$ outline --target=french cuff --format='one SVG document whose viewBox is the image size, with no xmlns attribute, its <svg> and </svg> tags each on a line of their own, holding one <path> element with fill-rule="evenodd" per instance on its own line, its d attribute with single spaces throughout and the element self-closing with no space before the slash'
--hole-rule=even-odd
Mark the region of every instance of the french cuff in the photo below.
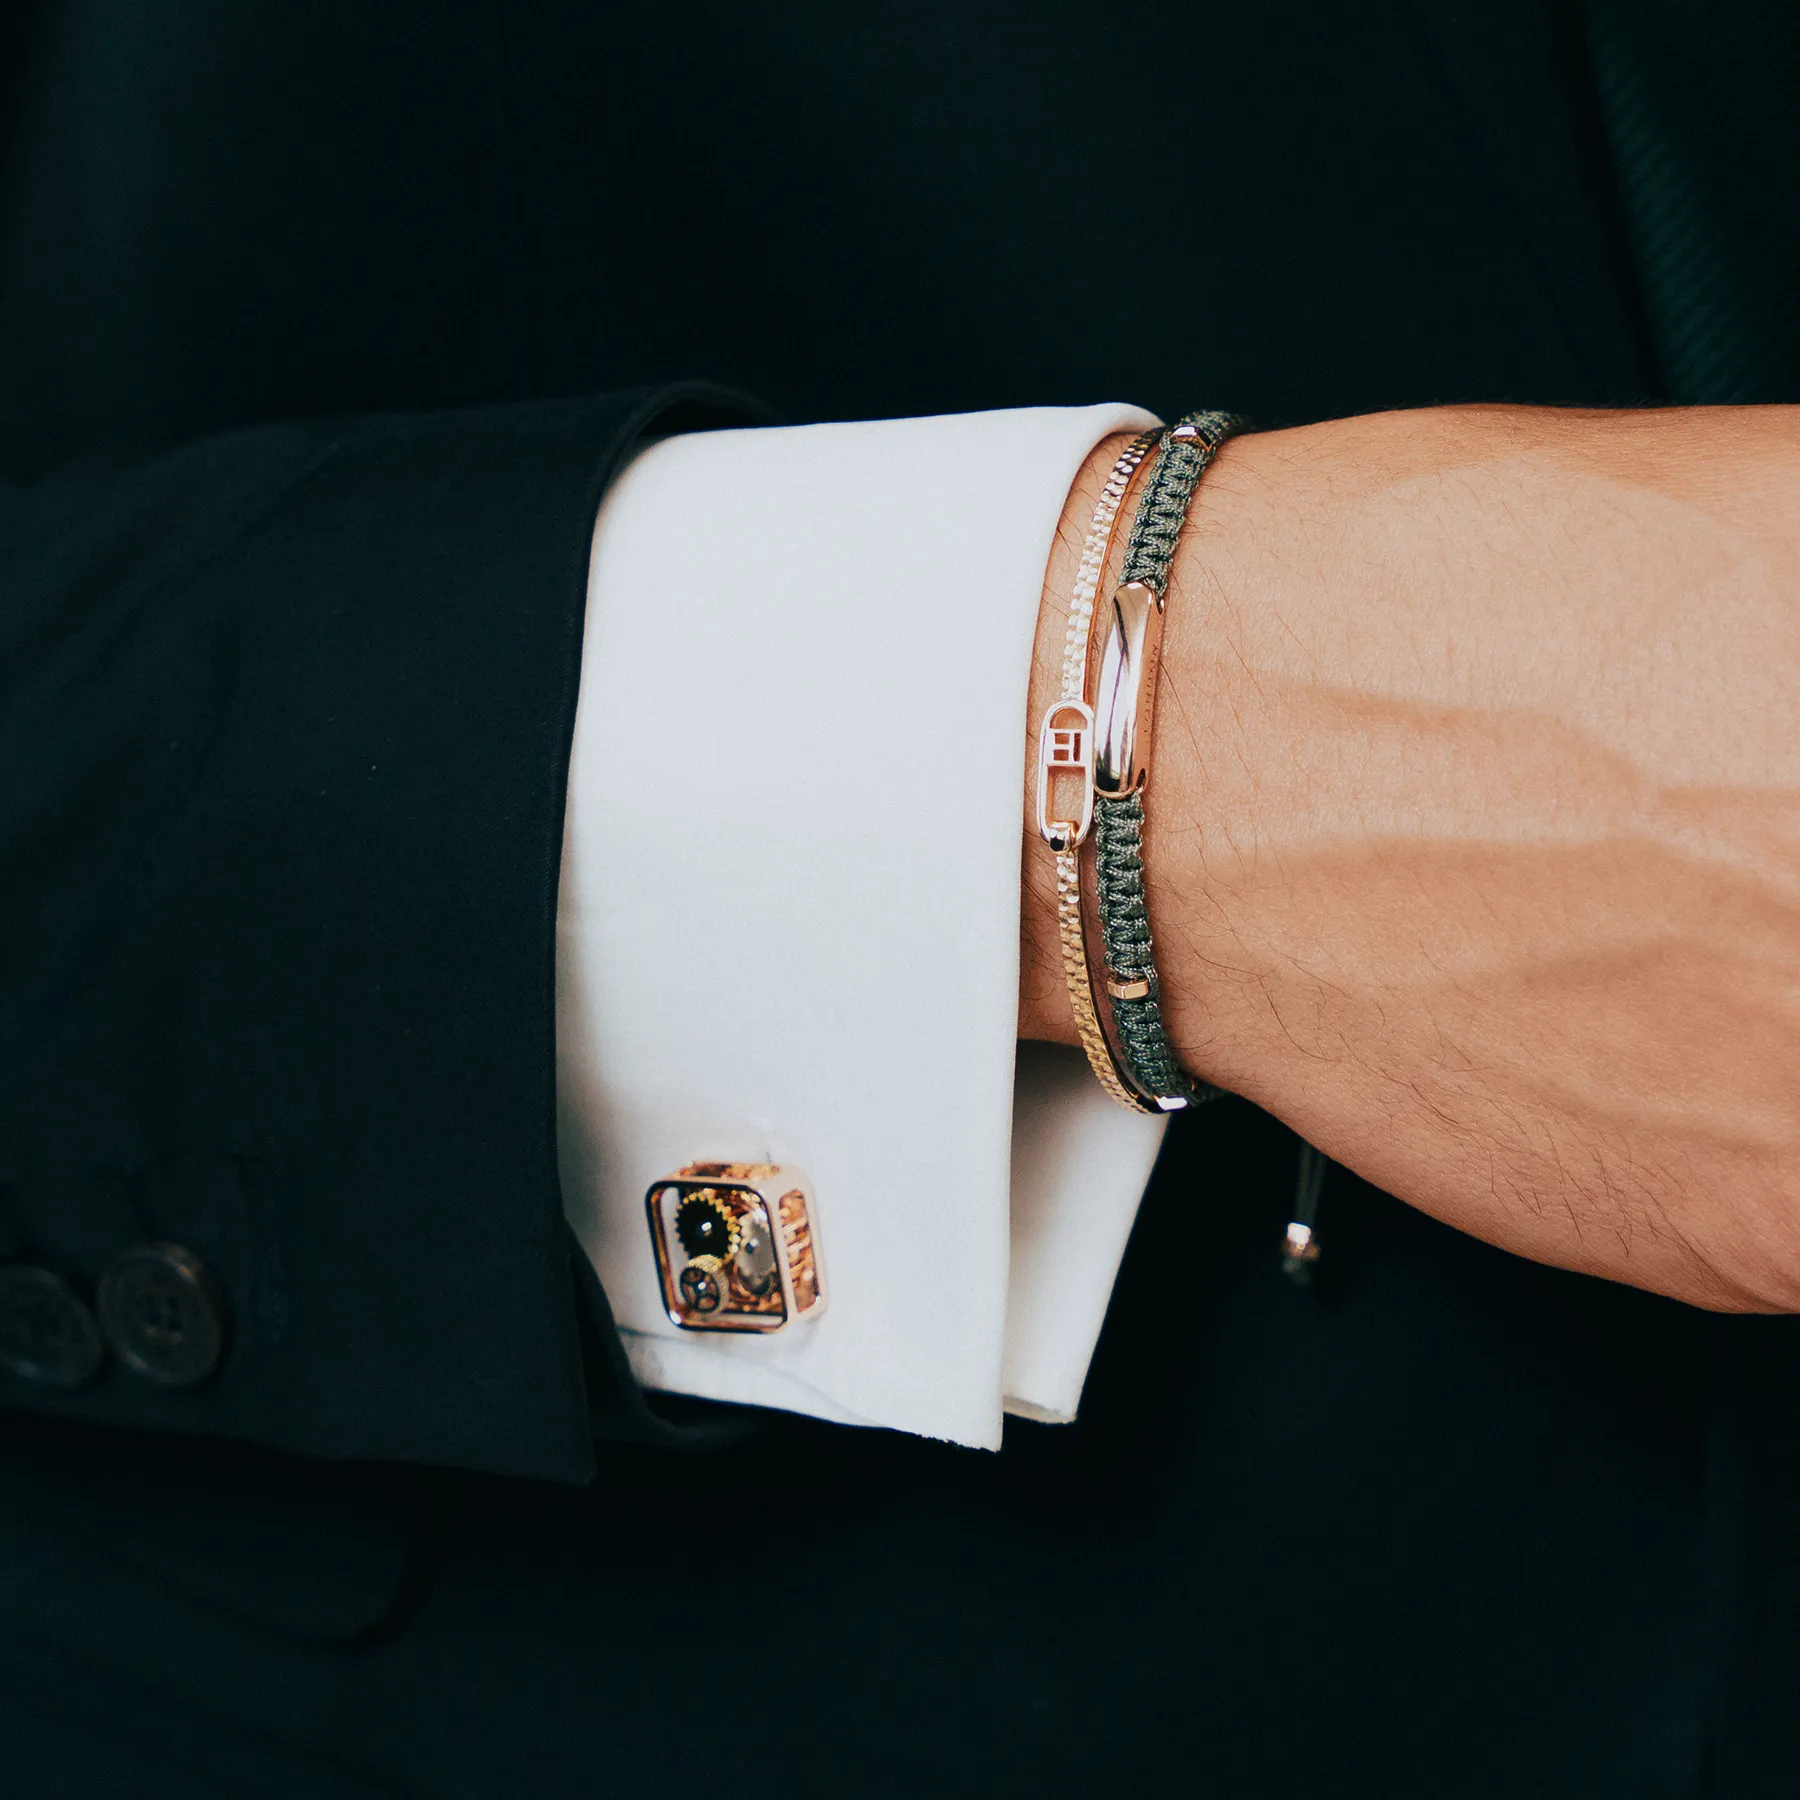
<svg viewBox="0 0 1800 1800">
<path fill-rule="evenodd" d="M 1073 477 L 1101 437 L 1155 423 L 1139 409 L 1116 405 L 708 433 L 669 439 L 642 453 L 608 494 L 596 527 L 562 869 L 557 966 L 559 1153 L 566 1209 L 607 1290 L 634 1369 L 647 1386 L 997 1448 L 1003 1407 L 1046 1420 L 1072 1418 L 1125 1240 L 1166 1121 L 1126 1113 L 1102 1096 L 1078 1054 L 1030 1045 L 1017 1050 L 1020 801 L 1028 676 L 1045 565 Z M 797 1164 L 812 1177 L 814 1233 L 831 1300 L 821 1316 L 768 1336 L 682 1332 L 666 1316 L 644 1212 L 647 1185 L 694 1160 Z"/>
</svg>

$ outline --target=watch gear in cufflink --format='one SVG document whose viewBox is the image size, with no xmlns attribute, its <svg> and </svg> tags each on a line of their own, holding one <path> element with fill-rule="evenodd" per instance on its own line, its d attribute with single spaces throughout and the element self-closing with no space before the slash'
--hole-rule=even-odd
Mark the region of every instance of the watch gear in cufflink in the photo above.
<svg viewBox="0 0 1800 1800">
<path fill-rule="evenodd" d="M 687 1165 L 652 1184 L 646 1195 L 648 1221 L 665 1308 L 671 1321 L 683 1329 L 768 1333 L 819 1314 L 826 1300 L 814 1233 L 811 1183 L 803 1172 L 789 1165 L 705 1162 Z"/>
</svg>

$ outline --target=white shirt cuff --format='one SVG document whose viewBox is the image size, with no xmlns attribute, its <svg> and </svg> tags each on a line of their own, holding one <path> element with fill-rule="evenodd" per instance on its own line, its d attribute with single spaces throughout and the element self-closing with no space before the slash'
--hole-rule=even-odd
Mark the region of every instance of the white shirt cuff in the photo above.
<svg viewBox="0 0 1800 1800">
<path fill-rule="evenodd" d="M 574 737 L 558 931 L 559 1142 L 566 1207 L 607 1291 L 634 1367 L 646 1385 L 997 1448 L 1003 1407 L 1047 1420 L 1072 1418 L 1125 1240 L 1166 1121 L 1129 1114 L 1103 1096 L 1078 1053 L 1025 1045 L 1015 1063 L 1020 823 L 1027 684 L 1044 567 L 1073 476 L 1101 436 L 1154 422 L 1124 405 L 712 433 L 668 439 L 641 454 L 608 494 L 595 533 L 581 696 Z M 643 1209 L 649 1182 L 697 1159 L 798 1163 L 814 1181 L 816 1242 L 832 1298 L 823 1315 L 766 1338 L 678 1331 L 663 1312 Z"/>
</svg>

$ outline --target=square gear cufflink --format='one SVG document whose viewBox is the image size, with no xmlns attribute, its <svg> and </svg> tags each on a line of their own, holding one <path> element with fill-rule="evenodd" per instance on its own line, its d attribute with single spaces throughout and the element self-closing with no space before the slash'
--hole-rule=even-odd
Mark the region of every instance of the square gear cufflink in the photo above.
<svg viewBox="0 0 1800 1800">
<path fill-rule="evenodd" d="M 813 1226 L 811 1183 L 804 1173 L 788 1164 L 696 1162 L 659 1179 L 647 1190 L 646 1209 L 664 1305 L 671 1322 L 684 1329 L 771 1333 L 820 1313 L 826 1301 Z"/>
</svg>

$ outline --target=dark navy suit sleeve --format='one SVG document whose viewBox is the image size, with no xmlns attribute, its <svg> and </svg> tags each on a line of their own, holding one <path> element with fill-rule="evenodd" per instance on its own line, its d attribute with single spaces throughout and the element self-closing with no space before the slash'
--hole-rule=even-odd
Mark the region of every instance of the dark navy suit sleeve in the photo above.
<svg viewBox="0 0 1800 1800">
<path fill-rule="evenodd" d="M 96 1315 L 105 1271 L 135 1247 L 180 1246 L 207 1275 L 223 1335 L 216 1365 L 202 1381 L 150 1380 L 113 1346 L 76 1386 L 81 1359 L 30 1372 L 58 1323 L 29 1292 L 0 1330 L 13 1351 L 0 1402 L 118 1426 L 222 1435 L 318 1456 L 443 1464 L 572 1481 L 592 1470 L 591 1412 L 554 1156 L 554 912 L 590 532 L 603 486 L 644 432 L 742 418 L 707 390 L 672 388 L 579 401 L 254 428 L 127 464 L 71 470 L 0 492 L 0 1186 L 0 1265 L 42 1273 Z M 133 1327 L 155 1331 L 154 1292 Z"/>
</svg>

